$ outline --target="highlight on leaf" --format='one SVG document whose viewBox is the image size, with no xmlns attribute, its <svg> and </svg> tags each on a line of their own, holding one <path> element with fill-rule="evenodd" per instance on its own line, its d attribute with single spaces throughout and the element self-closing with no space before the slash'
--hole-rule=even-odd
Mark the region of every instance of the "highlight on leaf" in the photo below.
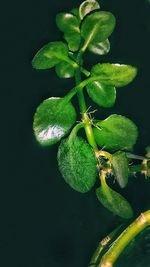
<svg viewBox="0 0 150 267">
<path fill-rule="evenodd" d="M 81 20 L 83 20 L 85 16 L 95 10 L 100 9 L 100 6 L 98 2 L 94 0 L 87 0 L 83 2 L 82 3 L 79 8 L 79 15 Z"/>
<path fill-rule="evenodd" d="M 100 81 L 96 81 L 87 85 L 87 90 L 88 94 L 93 101 L 98 105 L 107 108 L 111 107 L 115 104 L 116 96 L 116 90 L 114 86 L 101 83 Z"/>
<path fill-rule="evenodd" d="M 60 62 L 60 63 L 56 65 L 55 70 L 56 70 L 56 74 L 57 74 L 59 78 L 70 78 L 74 77 L 75 71 L 73 67 L 68 63 L 64 62 Z"/>
<path fill-rule="evenodd" d="M 33 125 L 34 133 L 37 140 L 41 145 L 46 146 L 52 145 L 56 143 L 69 132 L 76 120 L 76 112 L 71 102 L 67 102 L 66 103 L 65 98 L 61 98 L 51 97 L 43 102 L 39 105 L 34 116 L 34 120 Z"/>
<path fill-rule="evenodd" d="M 88 46 L 88 50 L 93 53 L 99 55 L 107 55 L 105 54 L 109 53 L 110 49 L 110 43 L 108 39 L 105 40 L 105 41 L 93 44 L 91 44 Z"/>
</svg>

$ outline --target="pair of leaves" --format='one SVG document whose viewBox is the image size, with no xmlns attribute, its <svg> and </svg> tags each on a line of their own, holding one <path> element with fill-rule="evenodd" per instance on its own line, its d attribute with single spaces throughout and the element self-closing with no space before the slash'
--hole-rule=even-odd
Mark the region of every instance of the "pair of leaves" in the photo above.
<svg viewBox="0 0 150 267">
<path fill-rule="evenodd" d="M 60 171 L 63 177 L 67 184 L 68 184 L 75 190 L 82 193 L 88 192 L 94 185 L 96 180 L 97 172 L 97 168 L 96 166 L 97 162 L 93 151 L 91 147 L 83 138 L 77 136 L 72 139 L 67 139 L 62 141 L 59 148 L 58 153 L 58 162 Z"/>
<path fill-rule="evenodd" d="M 74 61 L 70 59 L 69 54 L 68 46 L 64 43 L 60 41 L 55 41 L 57 42 L 51 42 L 43 46 L 37 53 L 34 57 L 32 61 L 32 66 L 36 69 L 49 69 L 53 67 L 56 67 L 56 71 L 57 75 L 61 78 L 69 78 L 74 76 Z"/>
<path fill-rule="evenodd" d="M 108 108 L 113 106 L 115 102 L 116 98 L 116 87 L 121 87 L 126 85 L 130 83 L 135 77 L 137 73 L 137 69 L 135 67 L 128 65 L 113 64 L 107 63 L 103 63 L 105 64 L 97 64 L 92 68 L 91 73 L 92 77 L 95 77 L 95 81 L 87 85 L 87 92 L 94 102 L 100 106 Z"/>
<path fill-rule="evenodd" d="M 107 149 L 110 151 L 125 150 L 132 150 L 133 147 L 136 142 L 138 134 L 137 128 L 135 124 L 129 119 L 123 116 L 119 115 L 113 114 L 106 119 L 98 122 L 95 128 L 93 129 L 95 138 L 98 145 Z"/>
<path fill-rule="evenodd" d="M 132 217 L 133 215 L 133 211 L 131 206 L 127 200 L 122 196 L 118 193 L 110 188 L 107 184 L 105 180 L 101 180 L 101 187 L 100 187 L 96 190 L 96 194 L 99 200 L 103 206 L 115 214 L 125 219 L 128 219 Z"/>
<path fill-rule="evenodd" d="M 56 143 L 69 132 L 76 120 L 76 112 L 71 102 L 66 102 L 65 98 L 57 98 L 51 97 L 39 105 L 34 116 L 34 121 L 33 125 L 35 136 L 37 140 L 40 144 L 45 146 L 54 144 Z"/>
</svg>

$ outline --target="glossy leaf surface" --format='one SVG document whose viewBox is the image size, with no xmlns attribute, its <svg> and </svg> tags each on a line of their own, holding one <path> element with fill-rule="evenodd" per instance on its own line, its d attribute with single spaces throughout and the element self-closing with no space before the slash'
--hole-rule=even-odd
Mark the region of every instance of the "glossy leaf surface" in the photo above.
<svg viewBox="0 0 150 267">
<path fill-rule="evenodd" d="M 66 103 L 63 98 L 55 98 L 53 97 L 46 100 L 39 105 L 34 116 L 34 120 L 33 127 L 35 135 L 37 140 L 41 145 L 45 145 L 45 146 L 54 144 L 58 142 L 61 138 L 67 134 L 75 122 L 76 120 L 76 112 L 71 102 Z"/>
<path fill-rule="evenodd" d="M 58 162 L 60 171 L 66 182 L 68 184 L 75 190 L 82 193 L 88 192 L 93 186 L 95 184 L 97 172 L 97 168 L 96 166 L 97 162 L 93 151 L 91 147 L 83 138 L 77 136 L 70 141 L 69 140 L 69 139 L 62 141 L 59 148 L 58 153 Z"/>
<path fill-rule="evenodd" d="M 58 65 L 57 64 L 55 69 L 57 74 L 59 78 L 70 78 L 74 76 L 74 68 L 68 63 L 64 62 L 60 62 Z"/>
<path fill-rule="evenodd" d="M 97 144 L 103 147 L 112 151 L 119 150 L 132 150 L 133 147 L 136 142 L 138 134 L 138 131 L 136 125 L 129 119 L 123 116 L 119 115 L 113 114 L 106 119 L 97 123 L 98 128 L 94 128 L 94 134 Z"/>
<path fill-rule="evenodd" d="M 113 173 L 117 181 L 121 188 L 123 188 L 127 185 L 128 181 L 128 177 L 129 173 L 128 168 L 128 160 L 126 156 L 126 153 L 121 151 L 119 151 L 115 153 L 111 156 L 111 163 L 113 171 Z"/>
<path fill-rule="evenodd" d="M 88 47 L 89 51 L 95 54 L 99 55 L 103 55 L 107 54 L 110 50 L 110 43 L 108 39 L 105 40 L 105 41 L 94 44 L 90 44 Z"/>
<path fill-rule="evenodd" d="M 65 39 L 68 43 L 69 49 L 72 51 L 77 51 L 79 48 L 81 39 L 80 34 L 79 23 L 80 25 L 78 18 L 72 14 L 70 13 L 59 13 L 56 17 L 56 23 L 59 29 L 63 32 L 64 32 L 64 37 Z"/>
<path fill-rule="evenodd" d="M 109 12 L 99 11 L 95 11 L 95 12 L 87 16 L 83 21 L 83 22 L 81 26 L 81 34 L 85 41 L 88 45 L 92 44 L 96 44 L 100 42 L 104 41 L 110 36 L 114 29 L 115 25 L 115 17 Z"/>
<path fill-rule="evenodd" d="M 103 84 L 98 81 L 96 81 L 88 85 L 87 86 L 87 91 L 89 95 L 95 103 L 99 105 L 100 106 L 108 108 L 108 107 L 112 107 L 114 105 L 116 98 L 116 90 L 114 86 Z"/>
<path fill-rule="evenodd" d="M 79 8 L 79 15 L 81 20 L 83 20 L 84 17 L 91 12 L 97 9 L 100 9 L 100 6 L 98 2 L 94 0 L 87 0 L 83 2 L 82 3 Z"/>
<path fill-rule="evenodd" d="M 105 208 L 106 208 L 116 215 L 117 215 L 125 219 L 128 219 L 132 217 L 133 215 L 133 211 L 131 206 L 127 200 L 122 196 L 118 193 L 110 188 L 106 183 L 107 182 L 103 181 L 101 186 L 96 190 L 96 194 L 98 199 Z"/>
<path fill-rule="evenodd" d="M 32 61 L 32 66 L 36 69 L 47 69 L 51 68 L 55 66 L 60 62 L 64 60 L 66 61 L 66 58 L 68 58 L 68 48 L 66 44 L 62 42 L 50 42 L 42 47 L 37 53 L 34 57 Z"/>
<path fill-rule="evenodd" d="M 110 84 L 117 87 L 121 87 L 126 85 L 133 81 L 137 73 L 137 69 L 135 67 L 128 65 L 113 64 L 107 63 L 101 64 L 99 63 L 92 68 L 91 72 L 93 76 L 97 76 L 102 81 Z"/>
</svg>

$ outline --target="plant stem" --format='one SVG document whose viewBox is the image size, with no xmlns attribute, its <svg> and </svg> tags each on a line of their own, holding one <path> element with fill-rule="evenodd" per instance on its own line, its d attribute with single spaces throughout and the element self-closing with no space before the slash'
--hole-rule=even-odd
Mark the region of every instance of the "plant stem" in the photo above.
<svg viewBox="0 0 150 267">
<path fill-rule="evenodd" d="M 69 141 L 73 141 L 71 140 L 75 138 L 74 137 L 78 134 L 77 133 L 80 129 L 84 127 L 84 123 L 82 122 L 80 123 L 79 123 L 74 127 L 69 136 Z"/>
<path fill-rule="evenodd" d="M 91 81 L 91 78 L 84 80 L 86 81 L 81 82 L 81 71 L 79 67 L 75 72 L 75 77 L 77 88 L 77 92 L 79 104 L 81 115 L 82 113 L 82 120 L 85 125 L 85 130 L 87 139 L 89 143 L 96 152 L 98 150 L 96 142 L 94 137 L 93 130 L 91 124 L 91 122 L 87 113 L 87 109 L 84 96 L 83 90 L 82 90 L 84 86 L 85 86 L 87 82 Z M 77 56 L 77 60 L 76 61 L 79 66 L 81 61 L 82 55 L 82 51 L 79 51 Z"/>
<path fill-rule="evenodd" d="M 104 250 L 116 236 L 117 234 L 117 237 L 119 233 L 122 226 L 123 225 L 120 225 L 104 238 L 100 241 L 98 246 L 94 253 L 88 266 L 89 267 L 96 267 L 99 259 L 100 259 L 101 255 Z"/>
<path fill-rule="evenodd" d="M 102 259 L 98 267 L 112 267 L 113 265 L 116 261 L 119 256 L 132 239 L 134 238 L 142 231 L 148 226 L 150 225 L 150 210 L 148 210 L 140 215 L 136 220 L 125 229 L 122 233 L 114 242 L 110 248 L 102 258 Z"/>
</svg>

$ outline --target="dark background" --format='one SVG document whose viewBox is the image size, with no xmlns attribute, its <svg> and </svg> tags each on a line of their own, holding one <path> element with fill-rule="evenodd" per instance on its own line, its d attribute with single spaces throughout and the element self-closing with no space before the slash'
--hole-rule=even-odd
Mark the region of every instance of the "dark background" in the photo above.
<svg viewBox="0 0 150 267">
<path fill-rule="evenodd" d="M 60 40 L 61 36 L 55 25 L 55 15 L 61 11 L 67 11 L 79 5 L 82 1 L 71 1 L 37 0 L 19 1 L 3 1 L 1 8 L 0 56 L 1 76 L 1 114 L 0 118 L 1 130 L 0 148 L 1 156 L 0 203 L 0 266 L 5 267 L 11 266 L 20 267 L 86 267 L 91 255 L 99 240 L 114 228 L 119 223 L 119 219 L 103 208 L 97 200 L 93 191 L 86 194 L 80 194 L 72 190 L 63 180 L 58 170 L 56 157 L 58 145 L 48 148 L 41 148 L 34 139 L 32 128 L 32 118 L 36 108 L 43 99 L 52 96 L 63 96 L 75 83 L 71 80 L 59 80 L 56 76 L 54 70 L 42 71 L 34 71 L 31 66 L 31 60 L 36 51 L 48 41 Z M 105 57 L 99 58 L 90 53 L 86 53 L 85 60 L 88 68 L 99 61 L 130 64 L 137 66 L 139 70 L 137 78 L 131 85 L 118 90 L 118 97 L 115 107 L 109 110 L 101 109 L 96 115 L 103 118 L 112 113 L 122 114 L 131 118 L 139 127 L 139 140 L 135 148 L 136 153 L 145 154 L 144 148 L 150 144 L 150 125 L 149 121 L 150 107 L 150 73 L 149 69 L 150 29 L 150 1 L 138 0 L 115 1 L 101 0 L 101 9 L 110 11 L 116 16 L 117 26 L 111 38 L 111 52 Z M 130 201 L 135 210 L 135 214 L 150 207 L 149 195 L 150 189 L 150 180 L 144 180 L 143 176 L 131 178 L 128 188 L 124 190 L 124 194 Z M 140 249 L 133 260 L 133 251 L 129 255 L 129 264 L 127 258 L 117 266 L 121 267 L 136 266 L 150 266 L 148 246 L 142 250 L 140 242 Z M 146 259 L 146 263 L 142 262 Z"/>
</svg>

